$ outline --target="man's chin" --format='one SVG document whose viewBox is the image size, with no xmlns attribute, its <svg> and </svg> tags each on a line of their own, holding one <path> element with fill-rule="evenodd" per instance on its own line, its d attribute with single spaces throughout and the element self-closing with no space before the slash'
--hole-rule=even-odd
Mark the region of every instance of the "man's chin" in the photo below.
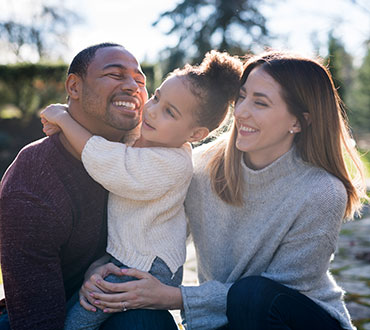
<svg viewBox="0 0 370 330">
<path fill-rule="evenodd" d="M 116 120 L 109 123 L 110 126 L 118 130 L 125 131 L 127 132 L 130 131 L 137 129 L 139 129 L 140 125 L 139 126 L 140 120 L 140 118 L 127 118 L 123 119 L 121 118 L 120 120 Z"/>
</svg>

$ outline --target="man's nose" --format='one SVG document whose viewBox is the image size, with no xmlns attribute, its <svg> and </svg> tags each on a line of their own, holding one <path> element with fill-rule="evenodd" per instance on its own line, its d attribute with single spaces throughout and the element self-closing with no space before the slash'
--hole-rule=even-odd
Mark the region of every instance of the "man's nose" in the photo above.
<svg viewBox="0 0 370 330">
<path fill-rule="evenodd" d="M 129 91 L 133 93 L 134 93 L 138 92 L 139 88 L 139 86 L 135 79 L 132 77 L 128 77 L 122 82 L 121 87 L 121 89 L 125 91 Z"/>
</svg>

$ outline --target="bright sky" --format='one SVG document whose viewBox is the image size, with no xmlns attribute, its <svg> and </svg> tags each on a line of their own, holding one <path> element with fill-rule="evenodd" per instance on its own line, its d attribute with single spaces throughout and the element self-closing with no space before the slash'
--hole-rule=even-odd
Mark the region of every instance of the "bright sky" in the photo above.
<svg viewBox="0 0 370 330">
<path fill-rule="evenodd" d="M 348 51 L 357 59 L 362 57 L 364 53 L 364 41 L 370 39 L 370 0 L 356 0 L 360 7 L 352 4 L 353 0 L 265 0 L 266 4 L 262 10 L 266 17 L 270 31 L 276 35 L 276 40 L 271 43 L 271 47 L 289 49 L 309 56 L 314 53 L 313 38 L 321 47 L 319 53 L 325 57 L 327 36 L 329 31 L 335 27 L 334 35 L 343 40 Z M 73 26 L 69 38 L 69 50 L 63 54 L 64 61 L 69 62 L 77 52 L 89 45 L 104 41 L 113 41 L 124 45 L 141 61 L 155 61 L 163 48 L 176 43 L 176 38 L 163 35 L 163 31 L 167 30 L 165 26 L 155 27 L 151 26 L 161 12 L 173 9 L 180 0 L 78 0 L 64 0 L 68 8 L 72 9 L 83 18 L 78 25 Z M 25 17 L 27 13 L 26 7 L 34 4 L 36 0 L 0 0 L 4 3 L 7 1 L 8 5 L 0 9 L 0 19 L 8 14 L 10 10 L 16 11 L 18 17 Z M 0 63 L 7 62 L 7 57 L 0 53 Z"/>
</svg>

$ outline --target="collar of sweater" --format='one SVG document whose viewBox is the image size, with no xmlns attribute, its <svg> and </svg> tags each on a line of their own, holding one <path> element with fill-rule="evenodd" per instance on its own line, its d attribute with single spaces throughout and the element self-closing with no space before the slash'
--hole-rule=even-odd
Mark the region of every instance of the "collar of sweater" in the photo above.
<svg viewBox="0 0 370 330">
<path fill-rule="evenodd" d="M 304 163 L 300 157 L 297 150 L 294 145 L 288 152 L 284 154 L 272 163 L 264 168 L 259 170 L 249 169 L 242 158 L 242 168 L 244 179 L 247 185 L 252 186 L 265 186 L 268 184 L 274 183 L 277 179 L 288 176 L 292 174 L 297 174 L 304 169 L 305 166 Z"/>
</svg>

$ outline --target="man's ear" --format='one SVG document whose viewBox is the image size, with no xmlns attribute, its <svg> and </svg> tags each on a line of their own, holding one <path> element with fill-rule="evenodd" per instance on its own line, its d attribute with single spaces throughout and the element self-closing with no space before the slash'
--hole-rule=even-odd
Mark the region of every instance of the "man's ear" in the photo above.
<svg viewBox="0 0 370 330">
<path fill-rule="evenodd" d="M 66 80 L 65 85 L 67 93 L 71 99 L 79 99 L 81 88 L 82 82 L 81 78 L 77 75 L 72 73 L 73 74 L 69 74 Z"/>
<path fill-rule="evenodd" d="M 195 142 L 203 140 L 209 133 L 209 132 L 208 128 L 204 127 L 198 127 L 193 130 L 192 134 L 189 139 L 188 142 Z"/>
</svg>

